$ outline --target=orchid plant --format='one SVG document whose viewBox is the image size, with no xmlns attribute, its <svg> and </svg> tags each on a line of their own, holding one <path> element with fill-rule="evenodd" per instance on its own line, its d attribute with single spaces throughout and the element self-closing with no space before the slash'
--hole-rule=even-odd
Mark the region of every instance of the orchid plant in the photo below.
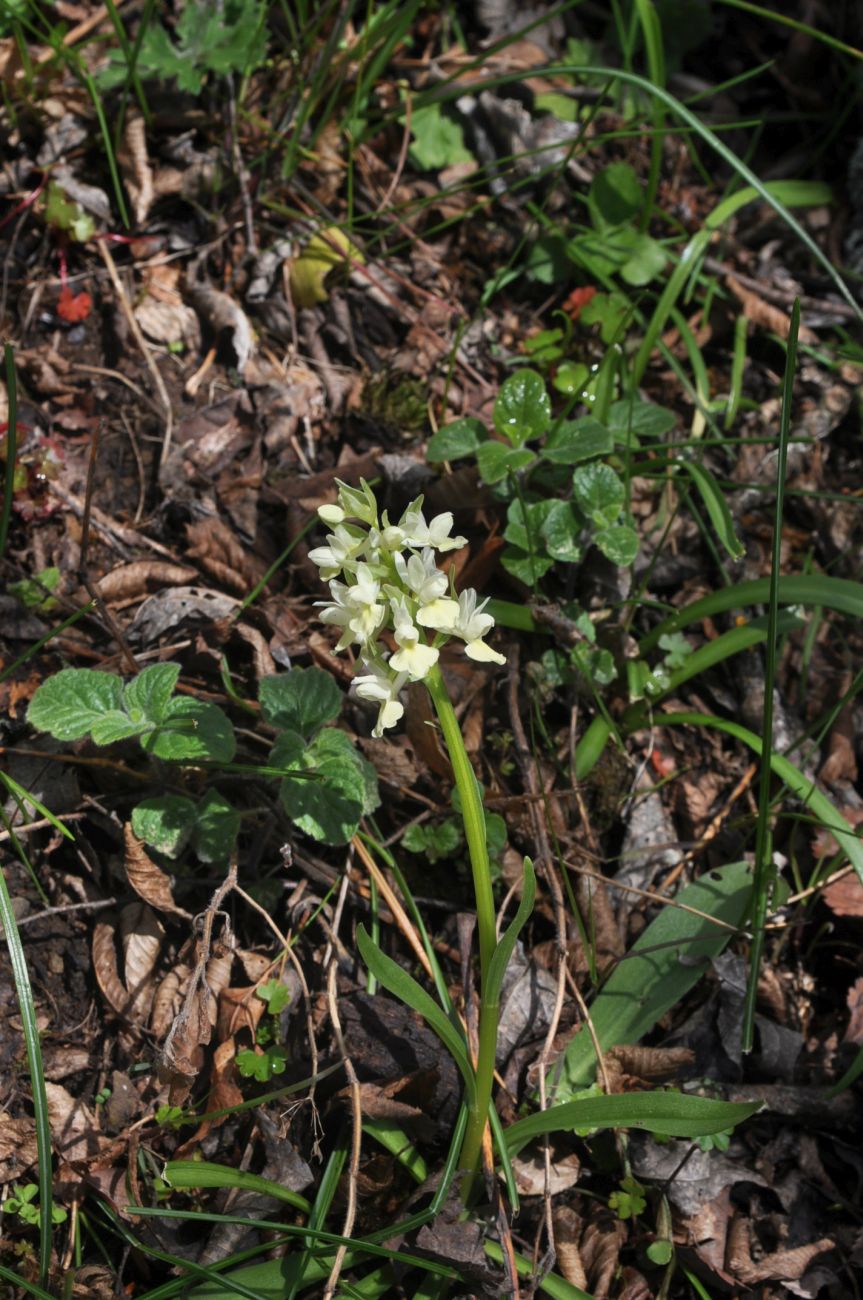
<svg viewBox="0 0 863 1300">
<path fill-rule="evenodd" d="M 337 649 L 357 648 L 360 670 L 353 683 L 356 696 L 379 705 L 374 736 L 398 724 L 405 711 L 399 695 L 408 682 L 423 682 L 431 697 L 448 751 L 460 800 L 474 886 L 480 962 L 480 1013 L 475 1067 L 451 1022 L 428 998 L 427 1019 L 454 1053 L 465 1079 L 468 1116 L 460 1158 L 465 1203 L 470 1198 L 478 1171 L 490 1111 L 502 980 L 517 934 L 532 909 L 535 886 L 532 865 L 526 861 L 521 905 L 514 921 L 498 942 L 482 800 L 439 663 L 442 648 L 453 638 L 464 643 L 466 656 L 477 662 L 504 665 L 506 657 L 486 642 L 495 621 L 472 588 L 456 593 L 454 575 L 440 570 L 437 557 L 465 546 L 467 539 L 453 534 L 453 513 L 444 512 L 426 521 L 422 496 L 411 502 L 396 524 L 380 511 L 370 485 L 362 480 L 358 489 L 339 482 L 337 503 L 320 506 L 318 516 L 332 529 L 324 544 L 309 551 L 330 589 L 330 600 L 320 602 L 322 621 L 341 629 Z M 360 947 L 365 959 L 383 983 L 400 992 L 408 976 L 392 979 L 392 964 L 360 929 Z M 427 996 L 417 985 L 414 998 Z"/>
</svg>

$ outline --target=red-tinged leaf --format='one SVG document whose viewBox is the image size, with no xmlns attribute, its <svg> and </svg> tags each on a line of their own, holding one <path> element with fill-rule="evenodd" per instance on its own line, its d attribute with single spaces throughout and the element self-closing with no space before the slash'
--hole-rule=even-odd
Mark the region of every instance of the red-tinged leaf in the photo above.
<svg viewBox="0 0 863 1300">
<path fill-rule="evenodd" d="M 570 317 L 574 321 L 578 319 L 582 310 L 593 298 L 597 294 L 596 286 L 585 286 L 574 289 L 563 303 L 563 309 Z"/>
<path fill-rule="evenodd" d="M 92 298 L 88 293 L 84 292 L 74 296 L 68 285 L 62 285 L 57 305 L 57 313 L 61 319 L 71 323 L 75 323 L 85 320 L 90 313 L 92 306 Z"/>
</svg>

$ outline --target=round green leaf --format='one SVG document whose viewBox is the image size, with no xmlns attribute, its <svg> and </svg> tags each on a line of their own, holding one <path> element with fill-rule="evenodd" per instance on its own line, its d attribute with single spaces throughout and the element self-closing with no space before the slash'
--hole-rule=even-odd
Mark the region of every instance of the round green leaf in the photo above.
<svg viewBox="0 0 863 1300">
<path fill-rule="evenodd" d="M 534 370 L 526 368 L 511 375 L 504 381 L 494 405 L 493 418 L 496 430 L 517 446 L 530 439 L 537 438 L 547 431 L 551 423 L 551 402 L 542 376 Z"/>
<path fill-rule="evenodd" d="M 429 439 L 426 450 L 426 457 L 429 462 L 434 463 L 457 460 L 474 454 L 487 435 L 484 425 L 476 418 L 468 417 L 450 423 Z"/>
<path fill-rule="evenodd" d="M 634 169 L 629 163 L 619 162 L 612 164 L 597 174 L 590 187 L 588 201 L 591 216 L 597 229 L 621 225 L 631 220 L 641 209 L 643 201 L 642 186 Z"/>
<path fill-rule="evenodd" d="M 578 563 L 583 555 L 583 549 L 578 540 L 582 530 L 582 523 L 576 516 L 570 503 L 562 501 L 553 501 L 552 507 L 541 526 L 541 535 L 547 552 L 554 560 L 566 563 Z"/>
<path fill-rule="evenodd" d="M 614 523 L 620 514 L 625 498 L 624 484 L 612 468 L 602 461 L 578 467 L 573 476 L 573 493 L 578 506 L 600 528 Z"/>
<path fill-rule="evenodd" d="M 664 1266 L 670 1263 L 674 1253 L 673 1243 L 667 1239 L 658 1239 L 650 1244 L 647 1248 L 646 1253 L 651 1262 L 659 1266 Z"/>
<path fill-rule="evenodd" d="M 622 567 L 626 567 L 632 564 L 638 553 L 639 545 L 637 533 L 630 527 L 626 525 L 615 525 L 595 533 L 593 539 L 602 551 L 611 562 Z"/>
<path fill-rule="evenodd" d="M 298 827 L 312 838 L 331 845 L 346 844 L 356 830 L 363 812 L 365 789 L 363 776 L 356 764 L 341 758 L 333 758 L 316 765 L 311 773 L 316 779 L 299 779 L 287 777 L 281 782 L 280 795 L 285 810 Z"/>
</svg>

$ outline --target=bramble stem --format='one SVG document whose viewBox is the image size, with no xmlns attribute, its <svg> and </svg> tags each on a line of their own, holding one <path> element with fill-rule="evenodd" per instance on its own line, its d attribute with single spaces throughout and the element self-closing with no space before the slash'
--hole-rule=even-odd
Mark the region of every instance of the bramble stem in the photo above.
<svg viewBox="0 0 863 1300">
<path fill-rule="evenodd" d="M 476 1079 L 476 1101 L 470 1109 L 459 1164 L 463 1172 L 462 1199 L 467 1205 L 480 1164 L 482 1145 L 491 1103 L 499 1013 L 499 998 L 486 1002 L 490 964 L 496 945 L 495 912 L 486 839 L 485 819 L 478 784 L 466 751 L 462 734 L 439 666 L 435 665 L 425 679 L 441 728 L 461 800 L 462 816 L 473 879 L 480 957 L 480 996 L 479 1040 Z"/>
</svg>

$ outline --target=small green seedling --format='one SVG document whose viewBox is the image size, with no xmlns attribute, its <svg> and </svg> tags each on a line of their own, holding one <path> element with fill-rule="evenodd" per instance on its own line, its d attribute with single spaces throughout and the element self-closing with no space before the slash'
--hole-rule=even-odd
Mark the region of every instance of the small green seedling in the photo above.
<svg viewBox="0 0 863 1300">
<path fill-rule="evenodd" d="M 39 1226 L 42 1212 L 37 1200 L 39 1191 L 37 1184 L 29 1183 L 22 1186 L 13 1187 L 12 1194 L 5 1201 L 1 1207 L 4 1212 L 17 1215 L 23 1223 L 32 1226 Z M 53 1224 L 58 1225 L 64 1222 L 68 1217 L 66 1209 L 51 1202 L 51 1219 Z"/>
<path fill-rule="evenodd" d="M 638 1217 L 645 1210 L 647 1202 L 645 1188 L 632 1176 L 626 1176 L 621 1180 L 620 1189 L 609 1196 L 609 1206 L 617 1215 L 619 1219 L 624 1220 Z"/>
</svg>

